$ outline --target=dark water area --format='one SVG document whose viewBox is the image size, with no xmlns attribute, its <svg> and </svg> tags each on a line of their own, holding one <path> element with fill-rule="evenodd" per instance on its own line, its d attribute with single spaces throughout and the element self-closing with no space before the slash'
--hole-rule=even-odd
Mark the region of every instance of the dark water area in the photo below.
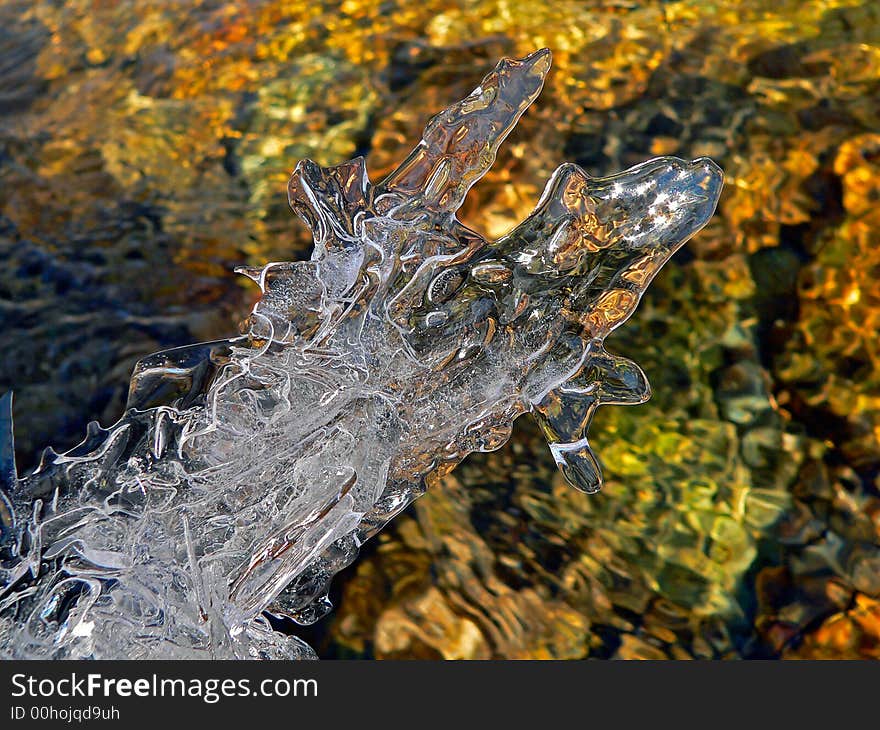
<svg viewBox="0 0 880 730">
<path fill-rule="evenodd" d="M 385 2 L 6 2 L 0 5 L 0 392 L 14 390 L 17 458 L 20 472 L 36 464 L 45 445 L 62 452 L 81 440 L 88 420 L 110 424 L 122 414 L 133 363 L 155 350 L 233 335 L 255 300 L 256 289 L 231 268 L 308 257 L 310 237 L 286 206 L 286 178 L 302 157 L 328 165 L 364 154 L 373 180 L 392 169 L 418 138 L 427 118 L 471 90 L 498 59 L 550 46 L 555 60 L 545 91 L 504 146 L 494 169 L 470 195 L 462 219 L 489 237 L 499 237 L 529 213 L 552 169 L 566 160 L 593 174 L 609 174 L 656 155 L 710 156 L 725 170 L 726 187 L 716 217 L 660 273 L 633 318 L 609 339 L 608 347 L 641 363 L 655 394 L 644 407 L 601 409 L 590 434 L 609 482 L 599 495 L 577 494 L 563 483 L 536 427 L 522 418 L 510 443 L 498 452 L 471 457 L 374 540 L 334 585 L 335 612 L 320 624 L 295 630 L 327 657 L 564 658 L 878 658 L 880 649 L 880 212 L 880 8 L 867 2 L 609 3 Z"/>
</svg>

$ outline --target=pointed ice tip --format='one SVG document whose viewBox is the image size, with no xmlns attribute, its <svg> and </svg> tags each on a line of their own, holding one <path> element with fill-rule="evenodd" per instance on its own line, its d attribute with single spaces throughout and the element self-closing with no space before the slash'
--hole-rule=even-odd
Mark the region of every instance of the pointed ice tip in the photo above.
<svg viewBox="0 0 880 730">
<path fill-rule="evenodd" d="M 43 472 L 47 470 L 55 464 L 59 455 L 51 446 L 46 446 L 41 453 L 38 465 L 33 473 L 35 474 Z"/>
<path fill-rule="evenodd" d="M 534 84 L 535 92 L 539 92 L 549 71 L 552 61 L 552 55 L 549 49 L 543 48 L 520 58 L 505 58 L 500 61 L 488 78 L 496 75 L 509 81 L 516 79 L 519 84 L 528 79 L 535 79 L 528 84 Z M 533 100 L 538 94 L 534 92 Z M 488 79 L 483 79 L 485 84 Z"/>
<path fill-rule="evenodd" d="M 259 284 L 262 277 L 263 269 L 259 267 L 253 267 L 246 265 L 241 265 L 234 267 L 233 272 L 245 276 L 250 279 Z"/>
<path fill-rule="evenodd" d="M 552 64 L 552 54 L 549 48 L 546 47 L 533 52 L 525 57 L 520 61 L 529 73 L 533 73 L 542 77 L 546 76 Z"/>
<path fill-rule="evenodd" d="M 604 482 L 601 467 L 586 438 L 583 438 L 575 442 L 565 443 L 550 443 L 549 447 L 556 463 L 567 483 L 579 491 L 588 494 L 593 494 L 601 490 Z"/>
<path fill-rule="evenodd" d="M 377 198 L 389 193 L 409 200 L 410 207 L 448 213 L 458 211 L 468 191 L 488 170 L 494 162 L 498 148 L 542 90 L 551 61 L 550 50 L 543 48 L 520 59 L 503 58 L 467 97 L 441 111 L 428 121 L 421 141 L 396 170 L 377 186 Z M 293 208 L 302 216 L 301 207 L 292 203 Z M 298 175 L 295 171 L 291 186 Z"/>
</svg>

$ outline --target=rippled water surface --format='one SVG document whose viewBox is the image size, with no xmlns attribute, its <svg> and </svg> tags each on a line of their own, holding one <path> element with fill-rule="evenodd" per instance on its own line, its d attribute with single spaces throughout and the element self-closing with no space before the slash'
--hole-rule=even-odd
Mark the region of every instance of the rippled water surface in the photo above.
<svg viewBox="0 0 880 730">
<path fill-rule="evenodd" d="M 322 656 L 510 658 L 651 657 L 877 657 L 880 653 L 880 357 L 876 337 L 880 316 L 880 11 L 875 3 L 837 2 L 632 3 L 626 2 L 201 2 L 4 2 L 0 13 L 0 390 L 14 389 L 19 471 L 29 468 L 48 443 L 60 451 L 80 441 L 89 419 L 109 424 L 121 414 L 132 364 L 154 350 L 231 335 L 250 308 L 256 291 L 230 272 L 233 266 L 306 256 L 311 238 L 286 207 L 286 179 L 303 156 L 327 165 L 364 153 L 374 180 L 403 158 L 430 115 L 469 92 L 498 59 L 550 46 L 555 62 L 542 97 L 507 141 L 494 169 L 470 195 L 462 218 L 494 238 L 527 216 L 551 170 L 570 159 L 594 174 L 608 174 L 655 155 L 710 156 L 725 169 L 727 184 L 715 220 L 665 267 L 630 323 L 608 342 L 643 365 L 655 394 L 646 406 L 600 410 L 591 433 L 609 482 L 599 495 L 585 496 L 565 487 L 537 430 L 523 422 L 505 449 L 471 458 L 388 528 L 337 581 L 334 613 L 306 636 Z"/>
</svg>

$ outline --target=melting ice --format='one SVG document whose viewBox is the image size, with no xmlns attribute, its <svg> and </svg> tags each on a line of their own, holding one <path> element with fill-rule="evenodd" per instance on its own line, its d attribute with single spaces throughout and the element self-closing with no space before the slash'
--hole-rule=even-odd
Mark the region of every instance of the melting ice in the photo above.
<svg viewBox="0 0 880 730">
<path fill-rule="evenodd" d="M 362 157 L 327 169 L 305 159 L 289 180 L 289 204 L 314 232 L 312 260 L 239 269 L 263 291 L 240 337 L 160 352 L 140 361 L 132 377 L 127 413 L 107 430 L 92 422 L 82 443 L 63 455 L 47 449 L 37 470 L 19 479 L 12 454 L 11 396 L 2 399 L 0 456 L 4 492 L 0 494 L 0 656 L 24 658 L 307 658 L 315 655 L 301 640 L 272 630 L 266 615 L 287 616 L 304 625 L 320 619 L 331 607 L 326 595 L 331 577 L 354 559 L 361 545 L 470 452 L 498 449 L 509 439 L 514 419 L 527 412 L 538 420 L 564 477 L 586 493 L 600 489 L 602 473 L 586 438 L 591 417 L 598 405 L 643 403 L 650 395 L 649 383 L 636 363 L 605 351 L 604 338 L 631 315 L 648 284 L 665 262 L 714 212 L 723 179 L 717 165 L 706 159 L 658 158 L 606 179 L 591 177 L 575 164 L 563 164 L 551 177 L 533 213 L 506 236 L 490 242 L 455 219 L 467 192 L 491 167 L 499 146 L 540 91 L 550 66 L 550 51 L 542 50 L 520 60 L 503 60 L 467 98 L 439 113 L 427 125 L 423 138 L 397 170 L 377 185 L 369 181 Z"/>
</svg>

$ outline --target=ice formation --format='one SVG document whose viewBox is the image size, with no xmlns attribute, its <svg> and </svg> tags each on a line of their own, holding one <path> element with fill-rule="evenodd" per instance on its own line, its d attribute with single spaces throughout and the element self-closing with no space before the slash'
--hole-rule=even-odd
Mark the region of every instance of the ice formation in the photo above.
<svg viewBox="0 0 880 730">
<path fill-rule="evenodd" d="M 603 339 L 631 315 L 648 283 L 679 246 L 709 221 L 720 193 L 722 172 L 708 159 L 657 158 L 614 176 L 594 179 L 574 164 L 562 164 L 551 177 L 533 213 L 506 236 L 490 242 L 460 223 L 455 215 L 470 187 L 492 166 L 498 147 L 540 91 L 550 64 L 550 51 L 540 50 L 521 60 L 503 60 L 468 97 L 432 118 L 421 141 L 397 170 L 379 184 L 370 183 L 362 157 L 327 169 L 307 160 L 299 163 L 289 183 L 289 204 L 314 232 L 312 259 L 242 269 L 263 291 L 241 337 L 155 353 L 135 366 L 126 414 L 108 430 L 92 422 L 82 443 L 63 455 L 47 449 L 37 470 L 19 479 L 13 466 L 11 397 L 2 400 L 0 454 L 2 463 L 0 609 L 0 656 L 42 658 L 300 658 L 314 656 L 304 642 L 272 630 L 266 614 L 289 616 L 301 624 L 314 622 L 330 609 L 326 594 L 331 577 L 355 558 L 358 547 L 470 452 L 497 449 L 508 440 L 515 418 L 530 412 L 540 424 L 566 480 L 588 493 L 601 487 L 600 470 L 587 441 L 587 428 L 597 405 L 644 403 L 651 391 L 638 365 L 604 350 Z"/>
</svg>

